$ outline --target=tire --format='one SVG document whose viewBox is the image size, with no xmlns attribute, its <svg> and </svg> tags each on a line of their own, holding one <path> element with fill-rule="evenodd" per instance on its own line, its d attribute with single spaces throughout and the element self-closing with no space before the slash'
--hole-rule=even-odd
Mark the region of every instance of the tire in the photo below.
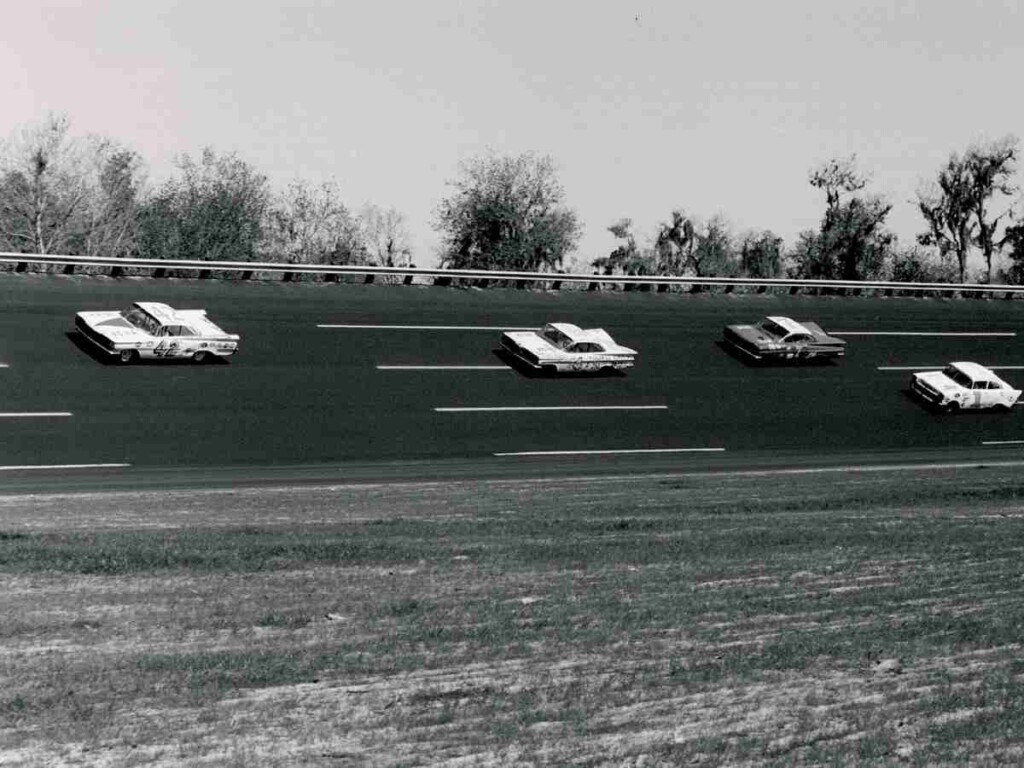
<svg viewBox="0 0 1024 768">
<path fill-rule="evenodd" d="M 207 350 L 197 350 L 192 356 L 192 361 L 198 364 L 201 364 L 206 361 L 208 354 Z"/>
<path fill-rule="evenodd" d="M 956 413 L 960 411 L 961 407 L 960 403 L 954 400 L 947 403 L 944 409 L 946 413 Z"/>
<path fill-rule="evenodd" d="M 129 349 L 119 351 L 117 358 L 120 364 L 130 364 L 136 361 L 138 357 L 137 351 Z"/>
</svg>

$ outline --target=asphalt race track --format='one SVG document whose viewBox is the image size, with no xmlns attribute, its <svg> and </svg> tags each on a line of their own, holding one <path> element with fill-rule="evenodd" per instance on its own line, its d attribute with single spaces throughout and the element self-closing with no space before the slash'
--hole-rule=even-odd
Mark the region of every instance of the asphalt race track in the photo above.
<svg viewBox="0 0 1024 768">
<path fill-rule="evenodd" d="M 397 286 L 80 277 L 4 274 L 0 281 L 0 488 L 19 490 L 57 483 L 69 486 L 265 482 L 293 479 L 369 480 L 466 476 L 533 477 L 564 473 L 616 473 L 883 463 L 1016 461 L 1024 458 L 1024 406 L 1007 413 L 935 414 L 906 396 L 907 368 L 937 366 L 952 360 L 973 360 L 993 367 L 1015 386 L 1024 383 L 1024 301 L 740 295 L 690 295 L 629 292 L 545 292 Z M 135 300 L 154 300 L 185 308 L 206 308 L 213 321 L 242 337 L 239 354 L 226 363 L 147 363 L 125 366 L 105 362 L 71 331 L 75 311 L 123 307 Z M 639 353 L 637 367 L 620 376 L 529 377 L 506 366 L 496 353 L 502 327 L 537 327 L 550 319 L 603 328 Z M 725 323 L 755 321 L 767 313 L 816 320 L 828 331 L 847 334 L 849 356 L 835 364 L 754 368 L 718 345 Z"/>
</svg>

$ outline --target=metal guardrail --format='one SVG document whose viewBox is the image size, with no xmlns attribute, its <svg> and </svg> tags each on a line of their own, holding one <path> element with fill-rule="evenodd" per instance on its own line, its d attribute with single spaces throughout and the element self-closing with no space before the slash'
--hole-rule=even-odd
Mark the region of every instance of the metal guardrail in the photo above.
<svg viewBox="0 0 1024 768">
<path fill-rule="evenodd" d="M 298 275 L 316 275 L 327 281 L 337 281 L 340 277 L 362 276 L 364 282 L 371 283 L 378 277 L 400 277 L 405 284 L 431 279 L 435 285 L 450 285 L 459 280 L 479 285 L 495 282 L 511 282 L 522 288 L 542 285 L 558 290 L 565 284 L 586 284 L 591 291 L 608 286 L 630 289 L 666 291 L 674 287 L 697 292 L 717 288 L 729 293 L 740 287 L 758 293 L 787 288 L 790 293 L 810 292 L 843 295 L 861 295 L 864 291 L 892 295 L 1002 296 L 1007 299 L 1024 298 L 1024 286 L 993 284 L 916 283 L 889 281 L 812 280 L 783 278 L 760 279 L 756 278 L 647 275 L 640 276 L 505 271 L 373 266 L 369 265 L 339 265 L 189 260 L 137 259 L 0 252 L 0 264 L 13 264 L 15 272 L 37 271 L 41 267 L 62 267 L 63 274 L 73 274 L 78 267 L 109 268 L 111 277 L 123 276 L 127 270 L 150 270 L 150 276 L 161 279 L 171 273 L 193 273 L 200 278 L 210 278 L 217 272 L 236 273 L 239 279 L 251 279 L 259 273 L 280 275 L 283 281 L 293 280 Z"/>
</svg>

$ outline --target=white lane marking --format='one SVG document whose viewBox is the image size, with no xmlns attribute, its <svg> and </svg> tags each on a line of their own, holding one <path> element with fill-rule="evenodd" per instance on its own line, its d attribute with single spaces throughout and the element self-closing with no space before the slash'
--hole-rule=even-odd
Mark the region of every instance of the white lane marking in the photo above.
<svg viewBox="0 0 1024 768">
<path fill-rule="evenodd" d="M 438 330 L 481 331 L 525 331 L 540 330 L 536 327 L 479 326 L 416 325 L 399 325 L 345 324 L 318 324 L 317 328 L 332 329 L 366 329 L 389 330 Z"/>
<path fill-rule="evenodd" d="M 0 471 L 42 470 L 46 470 L 109 468 L 123 468 L 132 466 L 126 463 L 92 463 L 90 464 L 65 464 L 43 465 L 12 465 L 0 466 Z"/>
<path fill-rule="evenodd" d="M 543 451 L 499 452 L 492 455 L 499 457 L 557 456 L 580 455 L 642 454 L 684 453 L 699 452 L 724 452 L 726 448 L 706 447 L 697 448 L 671 448 L 649 449 L 618 449 L 596 450 L 565 450 Z"/>
<path fill-rule="evenodd" d="M 923 336 L 946 337 L 1015 337 L 1017 332 L 942 332 L 920 331 L 828 331 L 829 334 L 839 336 L 913 336 L 918 337 Z"/>
<path fill-rule="evenodd" d="M 376 365 L 377 370 L 409 370 L 442 371 L 481 370 L 499 370 L 512 371 L 513 369 L 506 365 Z"/>
<path fill-rule="evenodd" d="M 0 368 L 8 368 L 9 366 L 9 364 L 4 363 L 0 363 Z"/>
<path fill-rule="evenodd" d="M 1024 440 L 997 440 L 995 441 L 982 441 L 982 445 L 986 445 L 990 446 L 995 445 L 1009 445 L 1024 444 Z"/>
<path fill-rule="evenodd" d="M 622 410 L 668 410 L 668 405 L 611 405 L 609 406 L 505 406 L 483 407 L 437 407 L 432 410 L 436 412 L 510 412 L 533 411 L 599 411 Z"/>
<path fill-rule="evenodd" d="M 925 371 L 942 370 L 946 365 L 941 365 L 898 366 L 878 366 L 876 370 L 883 371 Z M 1002 366 L 992 365 L 985 366 L 992 370 L 1024 370 L 1024 365 L 1006 365 Z"/>
<path fill-rule="evenodd" d="M 72 412 L 0 412 L 0 418 L 37 418 L 60 417 L 68 417 L 72 416 Z"/>
</svg>

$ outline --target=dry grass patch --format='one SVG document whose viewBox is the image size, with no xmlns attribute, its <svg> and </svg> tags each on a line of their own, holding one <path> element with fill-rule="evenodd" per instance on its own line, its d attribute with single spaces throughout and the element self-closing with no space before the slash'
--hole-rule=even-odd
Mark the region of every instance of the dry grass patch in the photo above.
<svg viewBox="0 0 1024 768">
<path fill-rule="evenodd" d="M 7 765 L 505 765 L 850 764 L 1019 762 L 1024 741 L 1022 560 L 1024 484 L 1009 469 L 834 475 L 825 491 L 820 478 L 713 476 L 634 480 L 433 483 L 385 486 L 0 497 L 0 630 L 2 761 Z"/>
</svg>

